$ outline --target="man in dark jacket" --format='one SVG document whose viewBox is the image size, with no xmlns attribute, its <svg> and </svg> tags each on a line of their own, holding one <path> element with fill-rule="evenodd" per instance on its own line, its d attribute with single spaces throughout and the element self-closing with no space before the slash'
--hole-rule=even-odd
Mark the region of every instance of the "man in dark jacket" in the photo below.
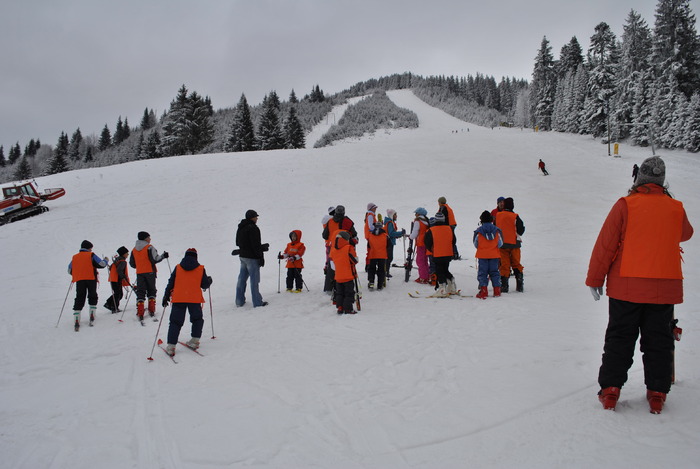
<svg viewBox="0 0 700 469">
<path fill-rule="evenodd" d="M 245 295 L 248 277 L 250 278 L 253 307 L 265 306 L 269 303 L 263 300 L 259 291 L 260 271 L 260 267 L 264 266 L 264 258 L 263 253 L 268 250 L 269 244 L 261 244 L 261 236 L 259 228 L 257 227 L 258 213 L 254 210 L 248 210 L 243 220 L 239 223 L 236 235 L 236 243 L 239 248 L 239 255 L 241 264 L 236 291 L 236 298 L 235 302 L 238 307 L 243 306 L 246 300 Z"/>
</svg>

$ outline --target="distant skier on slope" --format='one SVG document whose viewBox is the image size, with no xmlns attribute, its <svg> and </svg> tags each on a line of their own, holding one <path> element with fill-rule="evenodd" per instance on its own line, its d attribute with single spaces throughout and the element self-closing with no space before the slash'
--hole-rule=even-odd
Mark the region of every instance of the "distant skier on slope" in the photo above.
<svg viewBox="0 0 700 469">
<path fill-rule="evenodd" d="M 542 159 L 539 159 L 538 167 L 542 172 L 544 176 L 549 175 L 549 174 L 546 169 L 545 164 Z"/>
</svg>

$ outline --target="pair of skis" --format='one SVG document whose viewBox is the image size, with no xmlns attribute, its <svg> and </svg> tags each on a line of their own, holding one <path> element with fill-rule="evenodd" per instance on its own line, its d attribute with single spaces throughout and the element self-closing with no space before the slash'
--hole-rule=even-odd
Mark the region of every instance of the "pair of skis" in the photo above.
<svg viewBox="0 0 700 469">
<path fill-rule="evenodd" d="M 178 363 L 173 355 L 169 354 L 163 344 L 162 339 L 158 339 L 157 344 L 160 349 L 171 359 L 173 363 L 177 364 Z M 182 345 L 186 348 L 190 350 L 198 355 L 203 357 L 204 355 L 196 349 L 190 346 L 187 343 L 180 341 L 177 342 Z M 152 361 L 154 359 L 151 357 L 147 358 Z"/>
<path fill-rule="evenodd" d="M 408 292 L 409 297 L 417 299 L 434 298 L 473 298 L 473 295 L 462 295 L 460 289 L 455 293 L 449 294 L 446 296 L 440 296 L 436 294 L 429 295 L 425 296 L 421 295 L 419 291 L 412 292 Z"/>
</svg>

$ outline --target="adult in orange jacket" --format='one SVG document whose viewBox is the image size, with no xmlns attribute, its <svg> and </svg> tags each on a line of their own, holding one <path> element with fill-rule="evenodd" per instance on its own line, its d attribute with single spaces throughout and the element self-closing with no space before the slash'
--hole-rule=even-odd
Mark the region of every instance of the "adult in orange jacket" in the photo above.
<svg viewBox="0 0 700 469">
<path fill-rule="evenodd" d="M 599 398 L 605 409 L 614 409 L 632 363 L 636 340 L 640 334 L 648 401 L 652 414 L 661 412 L 672 382 L 674 340 L 673 333 L 674 305 L 683 301 L 680 242 L 690 239 L 693 231 L 681 202 L 673 199 L 665 187 L 665 164 L 659 156 L 646 158 L 640 168 L 638 176 L 628 195 L 618 200 L 612 208 L 602 227 L 592 252 L 586 280 L 595 300 L 601 298 L 603 285 L 607 280 L 607 295 L 609 299 L 609 320 L 605 336 L 604 352 L 598 378 L 601 389 Z"/>
<path fill-rule="evenodd" d="M 191 326 L 191 338 L 185 345 L 196 350 L 199 346 L 204 322 L 203 318 L 202 305 L 205 301 L 201 290 L 207 290 L 212 283 L 212 278 L 208 276 L 203 265 L 199 264 L 196 249 L 190 248 L 186 252 L 181 262 L 176 266 L 171 275 L 165 291 L 162 304 L 165 309 L 171 300 L 172 304 L 168 333 L 166 351 L 171 356 L 175 354 L 175 348 L 178 341 L 180 331 L 184 323 L 185 315 L 189 310 Z"/>
</svg>

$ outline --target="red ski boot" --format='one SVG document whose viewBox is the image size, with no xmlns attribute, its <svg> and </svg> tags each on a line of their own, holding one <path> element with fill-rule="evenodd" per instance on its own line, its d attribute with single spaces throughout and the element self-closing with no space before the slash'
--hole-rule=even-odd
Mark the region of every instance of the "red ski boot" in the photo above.
<svg viewBox="0 0 700 469">
<path fill-rule="evenodd" d="M 143 320 L 145 307 L 144 306 L 144 301 L 140 300 L 138 301 L 137 302 L 137 315 L 139 319 L 139 320 Z"/>
<path fill-rule="evenodd" d="M 616 405 L 620 395 L 620 388 L 616 387 L 608 387 L 603 389 L 598 393 L 598 397 L 603 406 L 607 410 L 615 410 Z"/>
<path fill-rule="evenodd" d="M 494 287 L 493 292 L 493 297 L 500 297 L 501 295 L 501 288 L 499 287 Z"/>
<path fill-rule="evenodd" d="M 486 286 L 481 286 L 480 288 L 479 286 L 479 291 L 476 295 L 476 298 L 485 299 L 488 297 L 488 287 Z"/>
<path fill-rule="evenodd" d="M 660 414 L 663 408 L 666 398 L 666 393 L 657 392 L 655 391 L 647 390 L 647 398 L 649 405 L 651 414 Z"/>
</svg>

